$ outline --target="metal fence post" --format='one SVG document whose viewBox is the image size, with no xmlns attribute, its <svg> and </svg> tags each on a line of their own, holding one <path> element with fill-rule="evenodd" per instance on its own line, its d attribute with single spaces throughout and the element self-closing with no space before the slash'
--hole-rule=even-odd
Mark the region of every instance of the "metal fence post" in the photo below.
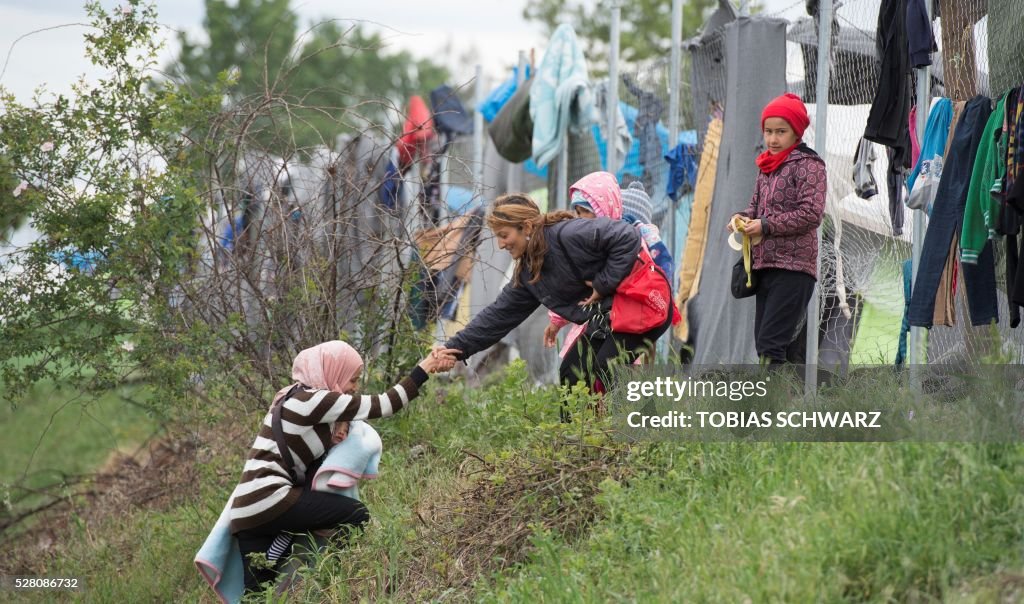
<svg viewBox="0 0 1024 604">
<path fill-rule="evenodd" d="M 833 5 L 832 0 L 821 0 L 819 6 L 818 53 L 816 92 L 815 145 L 818 154 L 824 159 L 827 154 L 827 127 L 829 83 Z M 812 399 L 817 393 L 818 352 L 819 348 L 818 327 L 820 323 L 820 311 L 819 307 L 820 295 L 818 284 L 816 283 L 807 310 L 807 328 L 805 378 L 805 395 Z M 821 256 L 822 232 L 820 226 L 817 231 L 819 253 L 817 259 L 817 274 L 821 273 Z"/>
<path fill-rule="evenodd" d="M 927 123 L 927 119 L 930 108 L 930 71 L 929 66 L 918 69 L 917 112 L 917 132 L 922 144 Z M 914 392 L 920 392 L 920 369 L 923 340 L 923 332 L 921 327 L 911 326 L 910 331 L 910 339 L 908 355 L 908 361 L 910 365 L 910 385 Z M 923 249 L 923 243 L 926 229 L 925 224 L 925 209 L 913 210 L 912 268 L 911 285 L 915 284 Z M 931 23 L 932 11 L 932 3 L 926 1 L 925 5 L 929 20 Z"/>
</svg>

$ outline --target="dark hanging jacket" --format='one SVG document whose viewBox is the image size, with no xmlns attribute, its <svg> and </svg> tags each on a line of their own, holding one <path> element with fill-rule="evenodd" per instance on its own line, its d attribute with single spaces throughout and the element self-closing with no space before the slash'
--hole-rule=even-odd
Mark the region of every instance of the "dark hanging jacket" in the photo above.
<svg viewBox="0 0 1024 604">
<path fill-rule="evenodd" d="M 587 322 L 593 314 L 577 304 L 591 295 L 591 289 L 583 281 L 592 281 L 594 289 L 605 299 L 610 299 L 618 286 L 632 270 L 641 246 L 639 234 L 631 225 L 623 221 L 602 217 L 594 219 L 570 219 L 543 228 L 547 248 L 540 277 L 536 283 L 529 283 L 533 276 L 526 262 L 521 265 L 518 286 L 511 282 L 504 288 L 495 301 L 474 317 L 466 327 L 448 340 L 445 347 L 461 350 L 460 360 L 490 347 L 530 316 L 541 304 L 568 320 L 580 324 Z M 582 281 L 575 278 L 569 255 L 581 273 Z"/>
<path fill-rule="evenodd" d="M 911 71 L 906 23 L 907 9 L 906 0 L 883 0 L 880 10 L 876 37 L 877 49 L 881 63 L 880 77 L 875 97 L 869 112 L 864 138 L 895 149 L 895 165 L 910 168 L 911 148 L 909 134 L 909 114 L 911 106 Z"/>
<path fill-rule="evenodd" d="M 906 31 L 907 29 L 909 59 L 911 68 L 921 68 L 932 64 L 931 53 L 938 50 L 931 23 L 928 17 L 926 5 L 926 0 L 907 0 Z"/>
</svg>

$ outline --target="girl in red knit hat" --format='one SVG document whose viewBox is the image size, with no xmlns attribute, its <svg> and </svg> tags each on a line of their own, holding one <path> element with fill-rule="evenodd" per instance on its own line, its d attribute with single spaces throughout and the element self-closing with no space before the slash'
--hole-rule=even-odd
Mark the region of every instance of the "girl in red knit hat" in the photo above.
<svg viewBox="0 0 1024 604">
<path fill-rule="evenodd" d="M 799 96 L 787 93 L 771 101 L 762 112 L 761 124 L 766 150 L 755 159 L 759 170 L 750 204 L 746 210 L 733 216 L 726 227 L 732 233 L 735 224 L 756 243 L 752 249 L 752 268 L 757 274 L 757 290 L 755 296 L 755 348 L 761 361 L 771 363 L 804 362 L 804 348 L 797 339 L 806 321 L 808 304 L 817 278 L 818 239 L 817 230 L 822 221 L 826 202 L 827 178 L 825 162 L 800 139 L 810 122 L 805 105 Z"/>
</svg>

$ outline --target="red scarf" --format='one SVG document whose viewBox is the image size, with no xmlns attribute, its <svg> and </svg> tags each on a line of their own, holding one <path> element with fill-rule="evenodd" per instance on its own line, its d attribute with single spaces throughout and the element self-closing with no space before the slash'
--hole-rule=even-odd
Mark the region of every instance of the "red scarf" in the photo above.
<svg viewBox="0 0 1024 604">
<path fill-rule="evenodd" d="M 769 150 L 765 151 L 756 158 L 756 164 L 763 173 L 770 174 L 780 167 L 787 157 L 796 147 L 800 145 L 800 140 L 792 146 L 773 155 Z"/>
</svg>

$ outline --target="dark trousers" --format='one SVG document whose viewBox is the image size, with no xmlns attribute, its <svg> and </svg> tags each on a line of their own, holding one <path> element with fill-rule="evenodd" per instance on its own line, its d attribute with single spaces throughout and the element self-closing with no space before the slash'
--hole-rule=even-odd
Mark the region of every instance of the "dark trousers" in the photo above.
<svg viewBox="0 0 1024 604">
<path fill-rule="evenodd" d="M 612 387 L 613 376 L 609 369 L 610 363 L 623 354 L 625 363 L 632 363 L 642 351 L 652 349 L 654 343 L 672 324 L 668 319 L 663 325 L 640 334 L 613 332 L 606 338 L 591 337 L 584 333 L 566 355 L 560 366 L 560 383 L 564 385 L 572 385 L 581 380 L 592 388 L 596 378 L 600 379 L 606 391 Z M 564 403 L 560 414 L 563 421 L 570 420 Z"/>
<path fill-rule="evenodd" d="M 814 277 L 807 273 L 775 268 L 758 270 L 759 285 L 755 297 L 755 346 L 758 357 L 776 363 L 800 360 L 801 350 L 805 350 L 798 337 L 806 323 L 807 309 L 816 281 Z"/>
<path fill-rule="evenodd" d="M 979 95 L 967 103 L 955 130 L 953 142 L 947 155 L 925 237 L 917 276 L 914 282 L 908 315 L 910 325 L 932 328 L 936 295 L 953 238 L 960 236 L 967 195 L 979 143 L 991 111 L 990 99 Z M 997 313 L 993 259 L 991 242 L 987 242 L 976 265 L 961 265 L 973 325 L 985 324 L 994 319 Z"/>
<path fill-rule="evenodd" d="M 253 568 L 247 556 L 251 553 L 266 553 L 276 536 L 283 532 L 302 533 L 320 529 L 340 528 L 347 525 L 361 527 L 369 521 L 368 509 L 358 500 L 341 495 L 304 490 L 296 503 L 277 518 L 257 527 L 241 531 L 236 534 L 244 566 L 244 582 L 246 592 L 258 589 L 260 584 L 274 580 L 277 574 L 276 568 Z M 283 562 L 287 557 L 283 556 L 278 560 Z"/>
</svg>

